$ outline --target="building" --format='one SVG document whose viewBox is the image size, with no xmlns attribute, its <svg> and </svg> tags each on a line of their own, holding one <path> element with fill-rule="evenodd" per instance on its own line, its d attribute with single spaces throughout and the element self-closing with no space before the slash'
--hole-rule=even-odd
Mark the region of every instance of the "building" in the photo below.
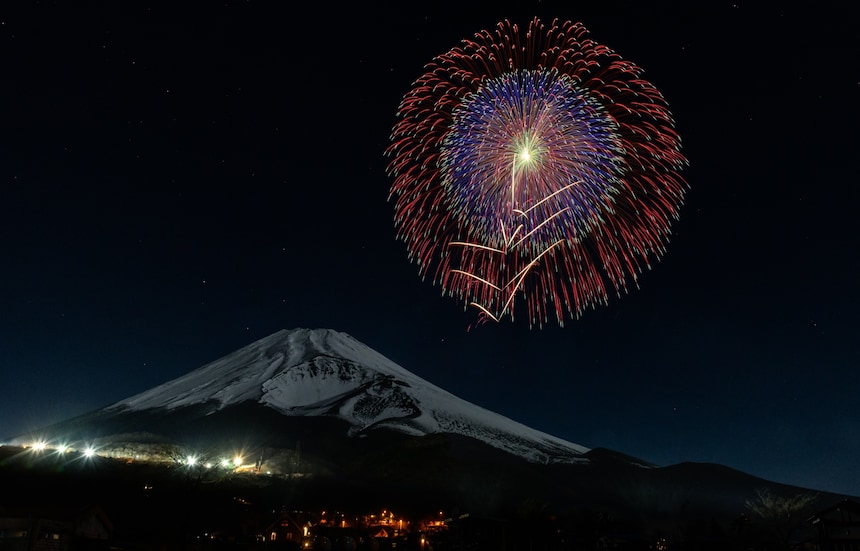
<svg viewBox="0 0 860 551">
<path fill-rule="evenodd" d="M 79 507 L 70 506 L 60 507 L 30 507 L 17 509 L 11 508 L 0 509 L 0 551 L 100 551 L 109 549 L 113 528 L 111 522 L 103 510 L 97 504 Z"/>
<path fill-rule="evenodd" d="M 860 551 L 860 502 L 846 499 L 811 516 L 809 520 L 817 530 L 819 547 L 820 551 Z"/>
</svg>

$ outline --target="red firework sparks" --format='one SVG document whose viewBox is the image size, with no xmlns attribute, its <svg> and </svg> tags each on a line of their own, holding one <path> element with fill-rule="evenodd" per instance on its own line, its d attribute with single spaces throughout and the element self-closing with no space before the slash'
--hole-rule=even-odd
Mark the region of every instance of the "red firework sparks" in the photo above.
<svg viewBox="0 0 860 551">
<path fill-rule="evenodd" d="M 609 292 L 626 293 L 630 284 L 637 286 L 640 274 L 663 256 L 688 186 L 679 173 L 687 165 L 667 102 L 651 83 L 641 78 L 642 69 L 591 39 L 583 24 L 553 21 L 548 27 L 535 18 L 524 32 L 507 20 L 433 59 L 401 101 L 388 150 L 396 228 L 419 272 L 465 305 L 478 309 L 480 322 L 514 316 L 515 307 L 523 303 L 530 326 L 542 326 L 554 317 L 561 326 L 566 317 L 579 318 L 586 308 L 608 303 Z"/>
</svg>

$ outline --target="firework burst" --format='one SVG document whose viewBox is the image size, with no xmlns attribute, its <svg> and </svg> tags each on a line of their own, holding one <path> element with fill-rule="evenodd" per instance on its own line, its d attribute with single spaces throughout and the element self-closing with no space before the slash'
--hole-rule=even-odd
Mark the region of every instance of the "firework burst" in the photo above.
<svg viewBox="0 0 860 551">
<path fill-rule="evenodd" d="M 638 284 L 640 274 L 663 255 L 688 186 L 679 173 L 687 165 L 667 102 L 653 85 L 641 77 L 642 69 L 591 39 L 581 23 L 553 21 L 548 27 L 534 18 L 523 33 L 518 26 L 504 21 L 432 60 L 401 101 L 388 150 L 397 235 L 406 244 L 409 258 L 418 264 L 419 273 L 464 304 L 479 311 L 479 321 L 498 320 L 524 306 L 530 327 L 581 316 L 586 308 L 608 303 L 611 292 L 619 296 Z"/>
</svg>

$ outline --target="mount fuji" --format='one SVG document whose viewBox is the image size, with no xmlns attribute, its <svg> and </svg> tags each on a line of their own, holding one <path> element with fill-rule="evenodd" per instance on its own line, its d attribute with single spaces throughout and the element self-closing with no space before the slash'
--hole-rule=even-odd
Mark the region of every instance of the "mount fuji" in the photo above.
<svg viewBox="0 0 860 551">
<path fill-rule="evenodd" d="M 535 464 L 587 464 L 589 448 L 547 434 L 466 401 L 422 379 L 346 333 L 331 330 L 298 328 L 278 331 L 184 375 L 103 408 L 40 430 L 38 438 L 77 443 L 79 447 L 95 442 L 120 454 L 141 444 L 172 443 L 189 450 L 192 445 L 214 447 L 217 440 L 244 438 L 243 446 L 254 440 L 259 445 L 282 448 L 333 439 L 338 433 L 353 440 L 393 433 L 408 437 L 443 435 L 475 441 L 510 455 Z M 23 444 L 33 440 L 33 435 L 22 436 L 12 442 Z"/>
<path fill-rule="evenodd" d="M 289 417 L 330 417 L 347 422 L 349 436 L 361 437 L 372 431 L 383 428 L 414 436 L 447 433 L 470 437 L 532 462 L 545 463 L 568 463 L 586 461 L 583 456 L 589 449 L 539 431 L 465 401 L 417 376 L 345 333 L 324 329 L 297 329 L 279 331 L 180 377 L 104 408 L 104 415 L 154 411 L 170 412 L 192 407 L 201 409 L 205 415 L 211 415 L 249 401 Z"/>
<path fill-rule="evenodd" d="M 657 517 L 683 512 L 735 517 L 760 487 L 788 496 L 807 490 L 768 481 L 721 465 L 697 463 L 657 466 L 613 450 L 591 449 L 531 428 L 462 399 L 422 379 L 347 334 L 330 329 L 299 329 L 279 331 L 177 378 L 103 408 L 16 438 L 12 444 L 27 445 L 37 439 L 81 450 L 91 446 L 101 449 L 100 455 L 138 462 L 151 459 L 176 463 L 192 455 L 223 461 L 227 450 L 241 450 L 258 472 L 271 472 L 290 484 L 289 491 L 305 500 L 342 495 L 356 503 L 396 496 L 404 503 L 450 502 L 474 511 L 497 512 L 504 506 L 537 499 L 563 507 L 598 507 Z"/>
</svg>

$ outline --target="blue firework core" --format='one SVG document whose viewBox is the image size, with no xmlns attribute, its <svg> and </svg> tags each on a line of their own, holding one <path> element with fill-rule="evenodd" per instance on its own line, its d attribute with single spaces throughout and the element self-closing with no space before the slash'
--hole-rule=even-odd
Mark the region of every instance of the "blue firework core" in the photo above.
<svg viewBox="0 0 860 551">
<path fill-rule="evenodd" d="M 614 196 L 619 190 L 624 169 L 617 124 L 594 98 L 576 86 L 572 79 L 554 70 L 537 69 L 514 72 L 484 81 L 478 89 L 464 98 L 453 112 L 453 123 L 441 146 L 440 165 L 443 191 L 450 209 L 472 233 L 464 238 L 478 239 L 490 246 L 507 250 L 522 247 L 535 254 L 558 240 L 582 238 L 598 225 L 602 216 L 611 211 Z"/>
</svg>

